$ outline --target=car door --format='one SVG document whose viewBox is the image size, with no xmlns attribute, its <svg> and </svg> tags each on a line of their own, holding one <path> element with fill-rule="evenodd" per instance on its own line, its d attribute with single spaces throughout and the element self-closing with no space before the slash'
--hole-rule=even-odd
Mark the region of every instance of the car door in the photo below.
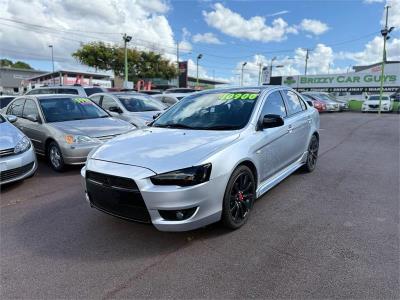
<svg viewBox="0 0 400 300">
<path fill-rule="evenodd" d="M 295 92 L 291 90 L 283 90 L 282 92 L 285 99 L 286 105 L 288 109 L 288 116 L 286 120 L 288 125 L 288 129 L 290 134 L 290 139 L 288 145 L 287 143 L 288 150 L 290 153 L 290 163 L 291 163 L 299 159 L 307 149 L 308 141 L 309 134 L 311 126 L 311 116 L 307 112 L 307 106 Z"/>
<path fill-rule="evenodd" d="M 39 152 L 44 152 L 44 145 L 46 136 L 44 130 L 38 108 L 36 102 L 32 99 L 26 99 L 21 120 L 22 125 L 24 133 L 30 138 L 35 148 Z M 37 117 L 37 121 L 33 121 L 33 117 Z"/>
<path fill-rule="evenodd" d="M 286 166 L 290 157 L 290 151 L 288 151 L 287 145 L 290 141 L 288 126 L 285 124 L 280 127 L 258 130 L 256 134 L 257 139 L 256 146 L 256 152 L 258 160 L 260 173 L 260 180 L 261 182 L 278 172 Z M 286 107 L 282 96 L 279 91 L 275 91 L 268 95 L 264 103 L 259 116 L 260 122 L 265 115 L 270 114 L 280 115 L 282 118 L 286 119 L 287 115 Z"/>
</svg>

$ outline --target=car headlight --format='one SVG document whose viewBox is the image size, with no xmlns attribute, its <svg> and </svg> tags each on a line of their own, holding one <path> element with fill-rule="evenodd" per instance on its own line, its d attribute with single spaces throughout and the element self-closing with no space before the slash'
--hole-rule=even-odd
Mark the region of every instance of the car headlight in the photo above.
<svg viewBox="0 0 400 300">
<path fill-rule="evenodd" d="M 29 139 L 25 136 L 16 144 L 16 145 L 14 149 L 14 153 L 17 154 L 22 153 L 26 151 L 31 147 L 31 143 Z"/>
<path fill-rule="evenodd" d="M 166 173 L 160 174 L 150 177 L 151 182 L 155 185 L 168 185 L 187 186 L 191 186 L 195 185 L 209 181 L 210 176 L 212 167 L 211 163 L 209 163 L 204 165 L 186 168 Z"/>
<path fill-rule="evenodd" d="M 90 143 L 98 143 L 99 141 L 95 139 L 88 136 L 78 135 L 65 135 L 65 137 L 64 138 L 67 144 L 73 144 Z"/>
</svg>

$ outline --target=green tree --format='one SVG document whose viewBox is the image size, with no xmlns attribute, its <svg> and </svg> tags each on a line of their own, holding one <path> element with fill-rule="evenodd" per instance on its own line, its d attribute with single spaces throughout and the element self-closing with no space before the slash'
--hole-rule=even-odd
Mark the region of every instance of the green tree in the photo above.
<svg viewBox="0 0 400 300">
<path fill-rule="evenodd" d="M 164 58 L 159 54 L 152 52 L 139 51 L 134 49 L 127 49 L 128 67 L 128 79 L 131 81 L 137 81 L 138 79 L 157 78 L 170 79 L 177 76 L 177 71 L 175 66 L 171 62 Z M 71 55 L 74 57 L 81 63 L 100 70 L 112 70 L 116 76 L 124 77 L 124 48 L 122 47 L 107 45 L 101 42 L 92 42 L 94 43 L 85 44 Z"/>
<path fill-rule="evenodd" d="M 7 59 L 0 59 L 0 66 L 3 67 L 8 67 L 24 69 L 33 69 L 30 65 L 26 63 L 21 61 L 16 61 L 14 64 L 11 60 Z"/>
<path fill-rule="evenodd" d="M 15 62 L 12 66 L 14 68 L 27 69 L 31 69 L 29 70 L 33 69 L 30 65 L 26 63 L 21 61 L 19 61 Z"/>
</svg>

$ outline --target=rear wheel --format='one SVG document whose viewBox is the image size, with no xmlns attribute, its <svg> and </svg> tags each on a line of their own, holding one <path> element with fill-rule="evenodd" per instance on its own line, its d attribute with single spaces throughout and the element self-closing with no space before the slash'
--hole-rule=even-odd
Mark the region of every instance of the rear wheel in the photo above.
<svg viewBox="0 0 400 300">
<path fill-rule="evenodd" d="M 64 170 L 65 166 L 61 151 L 57 143 L 53 141 L 49 145 L 47 153 L 49 163 L 52 168 L 53 169 L 58 172 L 62 172 Z"/>
<path fill-rule="evenodd" d="M 228 183 L 225 193 L 223 203 L 222 221 L 225 226 L 231 229 L 236 229 L 244 225 L 248 219 L 256 197 L 255 195 L 256 187 L 255 178 L 251 170 L 247 166 L 241 165 L 233 173 Z"/>
<path fill-rule="evenodd" d="M 317 137 L 315 136 L 317 135 L 313 135 L 309 144 L 307 158 L 305 165 L 303 166 L 303 170 L 307 172 L 311 172 L 315 169 L 317 161 L 319 148 L 319 142 Z"/>
</svg>

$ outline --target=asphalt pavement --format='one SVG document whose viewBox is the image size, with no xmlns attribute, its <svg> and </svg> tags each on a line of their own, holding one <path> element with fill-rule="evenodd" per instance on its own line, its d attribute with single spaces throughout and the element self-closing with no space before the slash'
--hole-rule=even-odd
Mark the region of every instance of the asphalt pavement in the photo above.
<svg viewBox="0 0 400 300">
<path fill-rule="evenodd" d="M 216 224 L 195 231 L 182 233 L 161 233 L 151 226 L 121 220 L 91 209 L 85 201 L 80 181 L 80 168 L 75 167 L 62 174 L 55 173 L 41 160 L 36 177 L 3 188 L 0 195 L 0 269 L 1 275 L 0 298 L 48 299 L 95 298 L 269 298 L 273 299 L 328 298 L 400 299 L 399 201 L 400 155 L 399 149 L 400 116 L 352 113 L 321 114 L 321 146 L 317 169 L 311 174 L 296 172 L 257 201 L 249 221 L 241 230 L 229 231 Z"/>
</svg>

